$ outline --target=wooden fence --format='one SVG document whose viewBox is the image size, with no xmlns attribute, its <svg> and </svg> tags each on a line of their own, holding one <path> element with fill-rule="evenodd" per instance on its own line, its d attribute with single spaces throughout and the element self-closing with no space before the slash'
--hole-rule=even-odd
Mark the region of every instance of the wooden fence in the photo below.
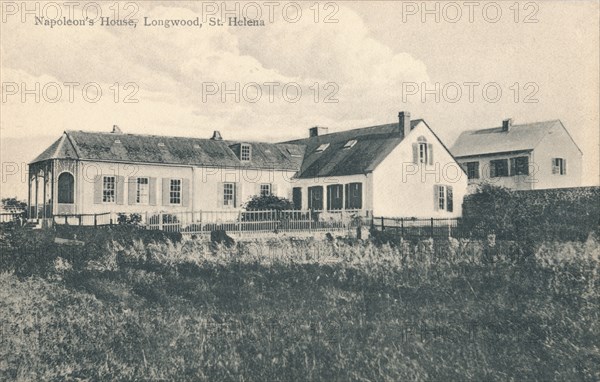
<svg viewBox="0 0 600 382">
<path fill-rule="evenodd" d="M 402 237 L 409 238 L 414 238 L 431 237 L 435 238 L 448 237 L 462 237 L 463 231 L 460 218 L 403 218 L 381 217 L 373 217 L 372 224 L 373 228 L 377 229 L 383 232 L 392 232 Z"/>
</svg>

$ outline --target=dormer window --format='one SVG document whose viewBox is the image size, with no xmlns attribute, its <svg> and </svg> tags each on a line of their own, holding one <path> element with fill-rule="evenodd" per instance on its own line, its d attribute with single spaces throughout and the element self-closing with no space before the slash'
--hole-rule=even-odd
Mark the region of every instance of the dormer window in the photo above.
<svg viewBox="0 0 600 382">
<path fill-rule="evenodd" d="M 316 152 L 322 152 L 328 148 L 330 144 L 328 143 L 323 143 L 325 144 L 321 144 L 316 150 Z"/>
<path fill-rule="evenodd" d="M 357 142 L 357 140 L 353 139 L 354 140 L 349 140 L 344 146 L 345 149 L 348 149 L 353 147 Z"/>
<path fill-rule="evenodd" d="M 246 161 L 246 162 L 251 160 L 251 148 L 250 144 L 241 144 L 240 151 L 240 160 L 242 161 Z"/>
</svg>

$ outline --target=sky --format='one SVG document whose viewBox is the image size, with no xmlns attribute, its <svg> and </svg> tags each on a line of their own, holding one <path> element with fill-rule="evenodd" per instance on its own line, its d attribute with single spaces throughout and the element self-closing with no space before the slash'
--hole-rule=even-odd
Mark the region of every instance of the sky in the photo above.
<svg viewBox="0 0 600 382">
<path fill-rule="evenodd" d="M 423 118 L 449 148 L 462 131 L 500 126 L 504 118 L 513 118 L 514 124 L 561 119 L 584 154 L 584 185 L 599 184 L 599 2 L 589 1 L 488 2 L 420 2 L 365 1 L 343 2 L 145 2 L 97 3 L 77 2 L 70 8 L 63 3 L 29 2 L 25 10 L 21 2 L 2 2 L 0 33 L 0 75 L 3 101 L 0 105 L 0 157 L 2 164 L 1 196 L 26 197 L 26 165 L 66 130 L 109 131 L 117 124 L 124 132 L 211 138 L 213 130 L 219 130 L 225 139 L 275 142 L 306 137 L 311 126 L 327 126 L 330 132 L 397 121 L 398 111 L 409 111 L 413 118 Z M 264 20 L 264 26 L 228 26 L 230 17 Z M 95 6 L 109 22 L 138 20 L 136 25 L 102 25 Z M 164 27 L 164 20 L 185 20 L 192 25 Z M 86 25 L 63 25 L 68 21 Z"/>
</svg>

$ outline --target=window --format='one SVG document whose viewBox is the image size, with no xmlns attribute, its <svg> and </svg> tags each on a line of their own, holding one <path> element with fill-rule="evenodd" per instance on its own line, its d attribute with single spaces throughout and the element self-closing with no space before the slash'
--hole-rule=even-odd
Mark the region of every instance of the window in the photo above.
<svg viewBox="0 0 600 382">
<path fill-rule="evenodd" d="M 438 185 L 434 185 L 434 210 L 445 210 L 448 212 L 453 212 L 453 190 L 452 186 Z"/>
<path fill-rule="evenodd" d="M 308 187 L 308 208 L 311 210 L 315 210 L 319 211 L 323 209 L 323 187 L 321 186 Z"/>
<path fill-rule="evenodd" d="M 338 184 L 332 185 L 327 186 L 328 195 L 327 204 L 327 210 L 341 210 L 343 207 L 343 186 Z"/>
<path fill-rule="evenodd" d="M 328 148 L 330 144 L 329 143 L 325 143 L 318 146 L 319 147 L 315 150 L 318 152 L 322 152 Z"/>
<path fill-rule="evenodd" d="M 562 158 L 553 158 L 552 161 L 552 174 L 562 175 L 566 175 L 566 159 Z"/>
<path fill-rule="evenodd" d="M 346 189 L 345 208 L 351 210 L 362 209 L 362 183 L 351 183 L 346 185 Z"/>
<path fill-rule="evenodd" d="M 468 178 L 469 179 L 479 179 L 479 162 L 467 162 L 466 165 L 466 170 Z"/>
<path fill-rule="evenodd" d="M 103 179 L 103 184 L 102 201 L 105 203 L 114 203 L 115 201 L 115 177 L 113 176 L 104 176 Z"/>
<path fill-rule="evenodd" d="M 507 176 L 509 175 L 508 170 L 508 160 L 506 159 L 503 159 L 499 160 L 491 160 L 490 163 L 490 177 L 500 177 Z"/>
<path fill-rule="evenodd" d="M 260 196 L 268 196 L 272 194 L 272 185 L 270 184 L 261 184 L 260 187 Z"/>
<path fill-rule="evenodd" d="M 181 179 L 171 179 L 170 181 L 169 198 L 169 202 L 170 204 L 174 204 L 176 205 L 181 204 L 181 192 L 182 188 L 181 183 Z"/>
<path fill-rule="evenodd" d="M 70 204 L 74 203 L 74 178 L 72 174 L 67 172 L 64 172 L 59 175 L 58 180 L 58 203 L 65 204 Z"/>
<path fill-rule="evenodd" d="M 292 196 L 294 207 L 294 209 L 299 210 L 303 209 L 302 208 L 302 188 L 298 187 L 294 187 L 292 192 Z"/>
<path fill-rule="evenodd" d="M 428 161 L 428 155 L 427 144 L 425 143 L 419 143 L 418 148 L 419 146 L 418 154 L 419 152 L 418 162 L 421 163 L 427 163 Z"/>
<path fill-rule="evenodd" d="M 522 157 L 518 157 L 512 158 L 510 159 L 511 169 L 511 175 L 527 175 L 530 173 L 528 172 L 529 168 L 528 157 L 524 156 Z"/>
<path fill-rule="evenodd" d="M 417 142 L 413 144 L 413 163 L 418 164 L 433 164 L 433 154 L 432 145 L 426 142 L 425 137 L 421 136 L 417 138 Z"/>
<path fill-rule="evenodd" d="M 137 178 L 136 187 L 136 203 L 139 204 L 148 204 L 149 202 L 149 179 L 147 178 Z"/>
<path fill-rule="evenodd" d="M 224 183 L 223 186 L 223 204 L 224 206 L 233 207 L 235 206 L 235 184 L 233 183 Z"/>
<path fill-rule="evenodd" d="M 250 161 L 251 159 L 251 146 L 248 144 L 241 144 L 240 151 L 240 160 L 243 161 Z"/>
<path fill-rule="evenodd" d="M 352 148 L 357 142 L 357 140 L 353 139 L 354 140 L 349 140 L 344 146 L 345 149 L 350 148 Z"/>
</svg>

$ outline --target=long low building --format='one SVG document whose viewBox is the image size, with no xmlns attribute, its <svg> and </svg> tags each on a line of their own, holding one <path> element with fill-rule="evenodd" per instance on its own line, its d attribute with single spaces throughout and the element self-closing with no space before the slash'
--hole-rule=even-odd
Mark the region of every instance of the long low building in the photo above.
<svg viewBox="0 0 600 382">
<path fill-rule="evenodd" d="M 29 194 L 30 218 L 49 218 L 55 215 L 147 212 L 226 211 L 243 209 L 246 202 L 254 195 L 277 195 L 292 200 L 296 209 L 318 211 L 357 211 L 363 214 L 410 217 L 456 217 L 461 215 L 461 204 L 467 188 L 466 175 L 442 142 L 424 120 L 411 120 L 408 112 L 400 112 L 397 122 L 333 133 L 324 128 L 312 127 L 307 138 L 281 143 L 250 142 L 224 140 L 216 130 L 211 139 L 125 134 L 116 126 L 109 132 L 65 131 L 61 137 L 29 164 Z"/>
</svg>

